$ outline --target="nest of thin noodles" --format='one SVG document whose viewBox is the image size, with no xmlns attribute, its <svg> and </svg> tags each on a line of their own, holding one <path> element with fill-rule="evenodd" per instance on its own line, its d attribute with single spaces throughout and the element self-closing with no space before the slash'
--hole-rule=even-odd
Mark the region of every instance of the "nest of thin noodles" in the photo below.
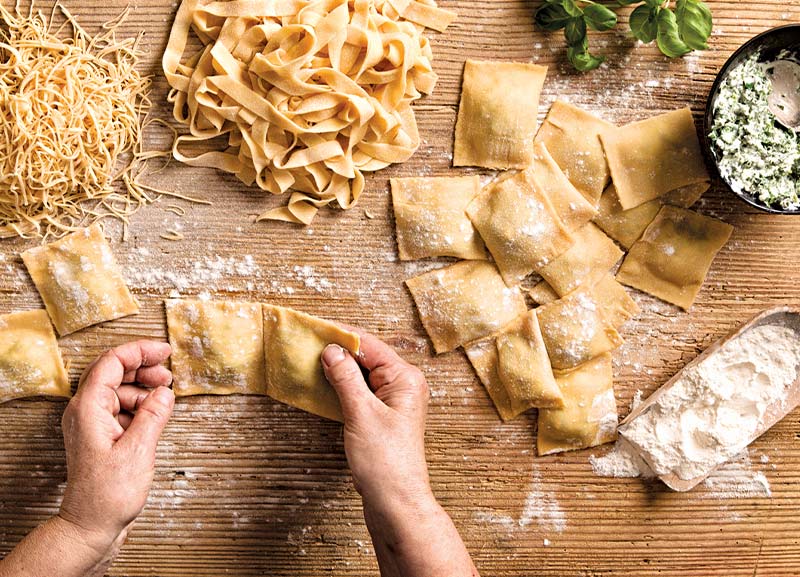
<svg viewBox="0 0 800 577">
<path fill-rule="evenodd" d="M 137 179 L 147 156 L 141 149 L 143 123 L 150 104 L 148 97 L 151 81 L 136 71 L 138 37 L 117 41 L 114 31 L 126 14 L 105 25 L 103 31 L 94 37 L 87 34 L 64 7 L 57 4 L 66 22 L 56 30 L 50 30 L 54 14 L 48 19 L 40 12 L 31 11 L 26 15 L 0 7 L 0 238 L 11 237 L 60 236 L 91 220 L 106 216 L 114 216 L 124 220 L 150 199 Z M 115 190 L 116 179 L 122 180 L 121 191 Z"/>
<path fill-rule="evenodd" d="M 189 128 L 190 134 L 178 138 L 172 151 L 175 158 L 190 165 L 217 168 L 236 175 L 241 180 L 274 194 L 292 192 L 287 206 L 267 211 L 258 219 L 274 219 L 309 224 L 320 207 L 335 201 L 342 209 L 354 205 L 364 188 L 364 172 L 382 169 L 390 164 L 408 160 L 420 143 L 411 103 L 432 90 L 436 81 L 429 42 L 423 33 L 426 27 L 443 30 L 456 15 L 436 7 L 434 0 L 182 0 L 163 59 L 164 72 L 172 88 L 170 95 L 175 119 Z M 186 149 L 192 143 L 201 143 L 206 149 L 197 155 Z M 188 50 L 191 30 L 201 42 Z"/>
</svg>

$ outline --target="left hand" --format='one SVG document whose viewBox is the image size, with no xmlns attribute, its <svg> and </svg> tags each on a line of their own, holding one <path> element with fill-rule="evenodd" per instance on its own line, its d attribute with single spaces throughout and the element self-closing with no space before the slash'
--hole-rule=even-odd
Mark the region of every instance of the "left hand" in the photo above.
<svg viewBox="0 0 800 577">
<path fill-rule="evenodd" d="M 167 342 L 137 341 L 120 346 L 105 353 L 90 365 L 82 375 L 77 392 L 66 408 L 62 420 L 68 474 L 67 485 L 59 516 L 81 533 L 85 541 L 96 549 L 109 548 L 126 537 L 128 528 L 144 507 L 154 475 L 156 445 L 173 409 L 175 395 L 168 387 L 172 380 L 171 372 L 160 364 L 169 357 L 171 350 Z"/>
</svg>

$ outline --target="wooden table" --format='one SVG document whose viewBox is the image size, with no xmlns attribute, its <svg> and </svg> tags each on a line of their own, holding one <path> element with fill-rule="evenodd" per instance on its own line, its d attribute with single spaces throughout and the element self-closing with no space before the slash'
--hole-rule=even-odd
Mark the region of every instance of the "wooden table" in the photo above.
<svg viewBox="0 0 800 577">
<path fill-rule="evenodd" d="M 689 494 L 674 494 L 658 483 L 595 477 L 586 458 L 605 449 L 535 458 L 535 419 L 527 416 L 503 425 L 461 351 L 434 357 L 402 280 L 430 265 L 398 263 L 388 189 L 390 176 L 463 174 L 450 167 L 453 130 L 465 57 L 532 60 L 550 67 L 539 118 L 555 98 L 565 98 L 620 124 L 689 104 L 698 118 L 716 70 L 736 47 L 761 30 L 800 20 L 800 5 L 788 1 L 710 2 L 715 18 L 711 50 L 673 61 L 662 57 L 654 46 L 641 46 L 619 30 L 592 39 L 593 46 L 608 55 L 608 66 L 591 74 L 576 74 L 565 63 L 563 37 L 534 30 L 533 13 L 539 2 L 442 0 L 442 5 L 459 11 L 459 20 L 444 34 L 430 33 L 440 79 L 435 93 L 415 106 L 424 142 L 411 161 L 370 176 L 362 203 L 348 212 L 326 210 L 306 229 L 279 223 L 252 223 L 252 215 L 282 203 L 217 172 L 171 165 L 152 183 L 214 201 L 214 206 L 187 205 L 184 219 L 166 210 L 169 199 L 140 211 L 133 220 L 129 242 L 114 245 L 142 307 L 141 314 L 78 333 L 60 341 L 74 377 L 100 351 L 133 338 L 166 338 L 162 300 L 177 289 L 184 296 L 207 291 L 217 298 L 269 301 L 368 328 L 392 344 L 427 373 L 432 392 L 427 443 L 432 482 L 437 496 L 454 519 L 483 576 L 646 575 L 786 576 L 800 573 L 800 414 L 797 410 L 752 446 L 750 469 L 765 472 L 772 489 L 772 497 L 728 498 L 724 490 L 701 486 Z M 156 476 L 149 502 L 112 570 L 113 575 L 139 576 L 376 575 L 378 570 L 344 456 L 340 426 L 262 398 L 236 396 L 182 398 L 159 446 Z M 623 416 L 637 390 L 646 395 L 718 337 L 768 305 L 800 302 L 800 220 L 756 213 L 715 183 L 698 208 L 736 226 L 733 238 L 718 256 L 696 304 L 689 313 L 637 293 L 643 313 L 623 330 L 627 343 L 616 354 L 616 392 Z M 65 403 L 25 399 L 0 406 L 0 552 L 7 552 L 30 530 L 56 511 L 67 478 L 59 419 Z M 136 0 L 123 34 L 145 30 L 143 70 L 155 75 L 155 115 L 169 116 L 159 61 L 177 4 L 154 0 Z M 0 247 L 0 312 L 42 306 L 17 254 L 31 242 L 5 241 Z M 91 30 L 126 6 L 123 0 L 100 2 L 70 1 L 67 6 Z M 169 242 L 158 236 L 178 222 L 185 241 Z M 148 139 L 152 146 L 168 144 L 169 135 L 154 128 Z M 118 225 L 108 229 L 119 239 Z"/>
</svg>

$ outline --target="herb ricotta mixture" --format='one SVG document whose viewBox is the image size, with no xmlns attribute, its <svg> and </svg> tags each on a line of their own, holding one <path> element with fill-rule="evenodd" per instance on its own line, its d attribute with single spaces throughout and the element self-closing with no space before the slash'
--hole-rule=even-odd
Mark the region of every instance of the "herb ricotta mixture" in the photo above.
<svg viewBox="0 0 800 577">
<path fill-rule="evenodd" d="M 767 74 L 768 64 L 758 62 L 759 54 L 755 53 L 731 70 L 720 87 L 713 111 L 713 121 L 709 136 L 714 146 L 718 161 L 719 172 L 736 193 L 747 192 L 765 204 L 791 210 L 800 208 L 800 135 L 778 124 L 774 115 L 768 108 L 768 99 L 772 90 L 771 82 Z"/>
</svg>

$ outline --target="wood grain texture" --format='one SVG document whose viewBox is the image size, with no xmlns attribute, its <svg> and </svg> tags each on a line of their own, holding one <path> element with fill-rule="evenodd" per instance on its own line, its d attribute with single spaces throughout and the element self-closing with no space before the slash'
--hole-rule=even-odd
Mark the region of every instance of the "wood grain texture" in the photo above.
<svg viewBox="0 0 800 577">
<path fill-rule="evenodd" d="M 362 203 L 348 212 L 324 210 L 308 230 L 280 223 L 252 223 L 252 216 L 287 199 L 273 198 L 214 171 L 171 165 L 151 181 L 158 186 L 212 200 L 214 206 L 186 206 L 186 218 L 165 211 L 168 199 L 139 212 L 132 222 L 130 240 L 114 246 L 143 310 L 139 315 L 80 332 L 60 341 L 74 379 L 89 360 L 111 346 L 136 338 L 166 338 L 162 300 L 175 290 L 186 296 L 208 291 L 213 297 L 269 301 L 368 328 L 426 371 L 432 391 L 427 446 L 434 491 L 457 524 L 483 576 L 786 576 L 800 573 L 800 411 L 795 411 L 753 445 L 753 470 L 764 470 L 772 486 L 772 498 L 732 499 L 702 485 L 689 494 L 677 494 L 656 483 L 595 477 L 586 458 L 605 449 L 535 458 L 535 419 L 529 415 L 503 425 L 461 351 L 434 357 L 402 281 L 425 267 L 397 262 L 387 179 L 394 176 L 466 174 L 449 166 L 463 60 L 468 57 L 531 61 L 550 66 L 539 114 L 541 120 L 554 98 L 565 98 L 620 124 L 688 104 L 699 120 L 715 71 L 741 42 L 771 26 L 800 21 L 800 5 L 780 0 L 710 2 L 715 18 L 710 51 L 671 61 L 626 36 L 622 24 L 612 33 L 592 36 L 593 47 L 608 55 L 608 66 L 587 76 L 574 73 L 565 62 L 563 37 L 534 30 L 533 13 L 538 2 L 441 0 L 442 6 L 456 10 L 460 17 L 445 34 L 430 33 L 440 79 L 435 93 L 415 106 L 424 144 L 409 162 L 369 176 Z M 377 568 L 344 457 L 340 426 L 286 407 L 263 397 L 181 398 L 159 447 L 155 483 L 147 506 L 110 573 L 116 576 L 377 575 Z M 737 229 L 714 263 L 705 287 L 689 314 L 637 293 L 643 313 L 622 330 L 627 342 L 615 355 L 616 394 L 624 416 L 635 391 L 651 392 L 711 342 L 758 311 L 779 303 L 800 304 L 800 220 L 757 213 L 715 183 L 698 209 L 733 224 Z M 67 478 L 59 422 L 64 402 L 22 400 L 0 405 L 0 554 L 9 551 L 26 533 L 56 511 Z M 155 74 L 155 116 L 170 117 L 159 61 L 177 5 L 159 0 L 136 0 L 122 33 L 145 31 L 143 71 Z M 0 313 L 42 306 L 17 254 L 32 243 L 11 240 L 0 245 Z M 118 13 L 127 2 L 72 0 L 67 6 L 91 30 Z M 158 235 L 178 222 L 187 240 L 166 242 Z M 151 146 L 166 145 L 170 136 L 155 127 L 148 136 Z"/>
</svg>

